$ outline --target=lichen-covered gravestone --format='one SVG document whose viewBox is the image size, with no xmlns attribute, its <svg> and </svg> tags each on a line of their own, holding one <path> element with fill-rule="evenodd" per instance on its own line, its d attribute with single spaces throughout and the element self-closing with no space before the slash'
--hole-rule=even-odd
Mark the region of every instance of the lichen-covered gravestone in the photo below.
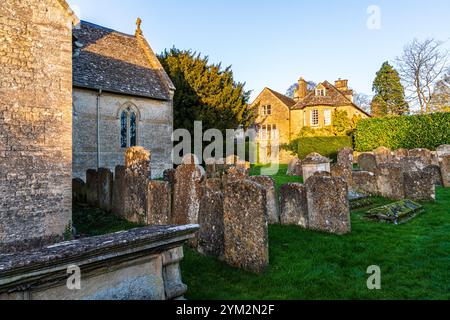
<svg viewBox="0 0 450 320">
<path fill-rule="evenodd" d="M 343 148 L 339 150 L 337 158 L 337 164 L 341 166 L 341 167 L 345 169 L 351 170 L 353 169 L 354 155 L 354 151 L 350 148 Z"/>
<path fill-rule="evenodd" d="M 290 183 L 281 186 L 280 193 L 281 225 L 296 225 L 305 228 L 309 228 L 308 215 L 307 203 L 306 194 L 306 189 L 303 184 L 295 183 Z"/>
<path fill-rule="evenodd" d="M 198 234 L 198 245 L 197 249 L 200 253 L 211 256 L 220 258 L 223 257 L 224 251 L 224 213 L 223 209 L 224 193 L 221 179 L 206 179 L 205 190 L 201 202 L 199 217 L 200 230 Z"/>
<path fill-rule="evenodd" d="M 422 157 L 413 156 L 409 156 L 401 159 L 400 159 L 399 163 L 402 167 L 405 172 L 412 172 L 421 171 L 431 164 L 431 162 Z"/>
<path fill-rule="evenodd" d="M 151 175 L 151 152 L 141 147 L 133 147 L 127 149 L 125 155 L 125 165 L 126 169 L 125 178 L 125 209 L 124 207 L 125 218 L 129 221 L 143 224 L 147 223 L 147 217 L 148 201 L 147 197 L 148 191 L 148 185 Z"/>
<path fill-rule="evenodd" d="M 352 174 L 352 178 L 351 183 L 349 187 L 352 191 L 359 192 L 369 195 L 377 195 L 378 193 L 377 179 L 375 173 L 367 171 L 354 171 Z"/>
<path fill-rule="evenodd" d="M 249 179 L 261 185 L 266 191 L 266 196 L 268 215 L 270 224 L 280 224 L 280 213 L 278 205 L 276 188 L 274 179 L 268 176 L 253 176 Z"/>
<path fill-rule="evenodd" d="M 115 215 L 125 218 L 125 210 L 126 188 L 126 180 L 125 178 L 126 174 L 126 170 L 125 166 L 116 166 L 115 170 L 113 188 L 112 211 Z"/>
<path fill-rule="evenodd" d="M 374 150 L 374 154 L 376 159 L 377 165 L 379 165 L 385 163 L 391 162 L 392 158 L 392 153 L 391 149 L 384 147 L 380 147 Z"/>
<path fill-rule="evenodd" d="M 441 145 L 436 149 L 436 153 L 438 158 L 438 162 L 441 163 L 445 155 L 450 155 L 450 145 Z"/>
<path fill-rule="evenodd" d="M 288 167 L 287 175 L 290 176 L 297 176 L 298 174 L 298 167 L 300 166 L 301 169 L 301 163 L 299 159 L 298 158 L 294 158 L 289 162 Z"/>
<path fill-rule="evenodd" d="M 112 209 L 113 187 L 113 182 L 114 178 L 113 174 L 109 169 L 105 168 L 100 168 L 98 171 L 98 194 L 99 208 L 109 213 Z"/>
<path fill-rule="evenodd" d="M 169 225 L 171 220 L 171 187 L 169 182 L 163 181 L 150 181 L 148 185 L 148 196 L 147 225 Z"/>
<path fill-rule="evenodd" d="M 403 200 L 398 202 L 390 204 L 370 210 L 368 212 L 366 215 L 366 219 L 380 222 L 398 224 L 404 223 L 412 219 L 418 214 L 423 211 L 423 207 L 420 205 L 410 200 Z"/>
<path fill-rule="evenodd" d="M 398 160 L 409 156 L 409 150 L 407 149 L 401 148 L 403 149 L 398 149 L 393 152 L 394 158 L 398 159 Z"/>
<path fill-rule="evenodd" d="M 415 149 L 409 150 L 409 156 L 412 157 L 417 157 L 422 159 L 422 162 L 426 164 L 427 165 L 431 165 L 432 153 L 430 150 L 421 148 L 417 148 L 419 149 Z"/>
<path fill-rule="evenodd" d="M 379 166 L 376 174 L 377 178 L 377 182 L 378 192 L 380 196 L 393 200 L 401 200 L 405 198 L 404 183 L 404 171 L 402 165 L 394 163 L 384 163 Z"/>
<path fill-rule="evenodd" d="M 405 172 L 404 175 L 405 197 L 412 200 L 417 201 L 432 201 L 436 200 L 436 190 L 435 179 L 434 175 L 430 172 L 424 171 L 417 171 L 415 172 Z"/>
<path fill-rule="evenodd" d="M 336 163 L 338 164 L 333 164 L 331 167 L 331 174 L 333 177 L 337 177 L 341 178 L 345 181 L 350 185 L 351 184 L 353 169 L 347 165 L 340 163 Z"/>
<path fill-rule="evenodd" d="M 229 182 L 225 187 L 224 214 L 224 226 L 225 248 L 224 258 L 226 262 L 233 266 L 238 267 L 251 272 L 261 273 L 265 270 L 269 263 L 268 228 L 268 217 L 266 203 L 266 192 L 262 186 L 250 180 Z"/>
<path fill-rule="evenodd" d="M 364 154 L 360 154 L 358 158 L 358 164 L 360 168 L 362 171 L 375 172 L 377 169 L 377 163 L 375 155 L 368 153 L 362 153 Z"/>
<path fill-rule="evenodd" d="M 345 181 L 340 178 L 314 176 L 306 181 L 306 193 L 308 212 L 309 228 L 313 230 L 321 231 L 338 234 L 345 234 L 351 232 L 351 227 L 350 212 L 348 194 L 348 187 Z"/>
<path fill-rule="evenodd" d="M 434 165 L 430 165 L 424 169 L 424 171 L 432 175 L 436 186 L 443 186 L 443 182 L 441 170 L 440 166 Z"/>
<path fill-rule="evenodd" d="M 442 157 L 441 164 L 440 162 L 442 176 L 444 187 L 449 188 L 450 188 L 450 155 L 446 155 Z"/>
</svg>

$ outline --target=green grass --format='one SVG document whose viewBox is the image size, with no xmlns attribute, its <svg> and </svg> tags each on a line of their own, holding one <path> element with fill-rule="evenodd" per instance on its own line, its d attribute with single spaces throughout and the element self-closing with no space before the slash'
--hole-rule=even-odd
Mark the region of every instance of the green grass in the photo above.
<svg viewBox="0 0 450 320">
<path fill-rule="evenodd" d="M 439 188 L 437 194 L 439 200 L 435 203 L 424 203 L 426 212 L 407 224 L 398 226 L 366 221 L 362 219 L 367 208 L 352 213 L 352 233 L 345 236 L 330 235 L 301 229 L 295 226 L 273 226 L 269 227 L 270 251 L 270 265 L 266 273 L 257 275 L 233 268 L 213 258 L 203 256 L 187 248 L 182 266 L 183 279 L 189 288 L 187 299 L 248 299 L 252 300 L 273 299 L 279 300 L 306 299 L 310 300 L 333 299 L 450 299 L 450 189 Z M 382 290 L 369 291 L 366 284 L 369 276 L 366 272 L 370 265 L 379 265 L 382 273 Z M 377 198 L 373 207 L 389 203 L 383 199 Z M 279 178 L 275 176 L 276 180 L 285 182 L 286 177 Z"/>
</svg>

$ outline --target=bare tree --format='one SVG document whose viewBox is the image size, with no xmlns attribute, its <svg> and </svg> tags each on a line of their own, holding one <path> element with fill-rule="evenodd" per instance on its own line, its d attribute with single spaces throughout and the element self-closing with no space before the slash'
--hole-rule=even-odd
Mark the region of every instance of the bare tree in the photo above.
<svg viewBox="0 0 450 320">
<path fill-rule="evenodd" d="M 447 74 L 444 77 L 444 78 L 437 82 L 433 93 L 432 106 L 432 112 L 450 112 L 450 69 Z"/>
<path fill-rule="evenodd" d="M 415 39 L 404 47 L 403 55 L 397 58 L 398 69 L 403 82 L 413 101 L 419 106 L 421 113 L 427 113 L 431 111 L 434 89 L 436 85 L 448 68 L 448 51 L 441 47 L 443 43 L 434 39 L 428 39 L 421 41 Z"/>
<path fill-rule="evenodd" d="M 369 95 L 362 93 L 357 93 L 355 92 L 353 98 L 354 96 L 354 104 L 355 104 L 363 110 L 368 113 L 370 113 L 371 109 L 371 103 L 372 99 Z"/>
</svg>

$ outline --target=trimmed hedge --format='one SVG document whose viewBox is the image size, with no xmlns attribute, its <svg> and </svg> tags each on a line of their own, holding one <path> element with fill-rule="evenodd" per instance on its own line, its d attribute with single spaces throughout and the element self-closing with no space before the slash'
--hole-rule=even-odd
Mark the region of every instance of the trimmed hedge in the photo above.
<svg viewBox="0 0 450 320">
<path fill-rule="evenodd" d="M 353 148 L 352 138 L 347 136 L 332 136 L 328 137 L 311 137 L 299 138 L 293 142 L 297 144 L 297 155 L 300 159 L 304 159 L 308 155 L 311 153 L 316 152 L 322 155 L 330 158 L 336 160 L 338 151 L 342 148 L 347 147 Z"/>
<path fill-rule="evenodd" d="M 402 148 L 408 149 L 423 148 L 434 150 L 439 146 L 445 144 L 450 144 L 450 113 L 436 113 L 427 115 L 403 116 L 367 119 L 359 121 L 354 134 L 355 144 L 355 150 L 361 152 L 369 152 L 381 146 L 384 146 L 394 150 Z"/>
</svg>

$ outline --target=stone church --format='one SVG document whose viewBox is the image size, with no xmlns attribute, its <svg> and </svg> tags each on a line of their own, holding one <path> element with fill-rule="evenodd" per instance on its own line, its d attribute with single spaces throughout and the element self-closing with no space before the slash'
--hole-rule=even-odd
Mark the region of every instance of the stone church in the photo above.
<svg viewBox="0 0 450 320">
<path fill-rule="evenodd" d="M 279 147 L 284 144 L 288 144 L 299 135 L 303 128 L 308 127 L 314 129 L 320 129 L 331 126 L 333 122 L 333 115 L 336 110 L 346 111 L 350 119 L 356 117 L 367 118 L 371 116 L 353 103 L 353 92 L 348 85 L 348 80 L 337 80 L 334 85 L 327 81 L 320 83 L 312 90 L 308 90 L 308 82 L 301 77 L 298 83 L 298 88 L 293 99 L 290 98 L 269 88 L 265 88 L 251 105 L 257 108 L 258 116 L 256 122 L 258 125 L 258 132 L 257 141 L 260 147 L 259 149 L 260 161 L 265 162 L 261 159 L 270 159 L 274 157 L 271 153 L 272 148 L 277 142 Z M 278 156 L 280 163 L 288 163 L 293 157 L 286 151 L 280 150 Z"/>
<path fill-rule="evenodd" d="M 124 164 L 124 153 L 127 147 L 141 146 L 152 151 L 152 177 L 161 177 L 164 170 L 172 167 L 171 155 L 172 145 L 171 137 L 173 129 L 173 97 L 175 88 L 142 33 L 140 26 L 141 22 L 138 18 L 136 34 L 130 35 L 83 21 L 73 30 L 73 176 L 85 180 L 86 169 L 108 168 L 114 171 L 115 166 Z"/>
</svg>

